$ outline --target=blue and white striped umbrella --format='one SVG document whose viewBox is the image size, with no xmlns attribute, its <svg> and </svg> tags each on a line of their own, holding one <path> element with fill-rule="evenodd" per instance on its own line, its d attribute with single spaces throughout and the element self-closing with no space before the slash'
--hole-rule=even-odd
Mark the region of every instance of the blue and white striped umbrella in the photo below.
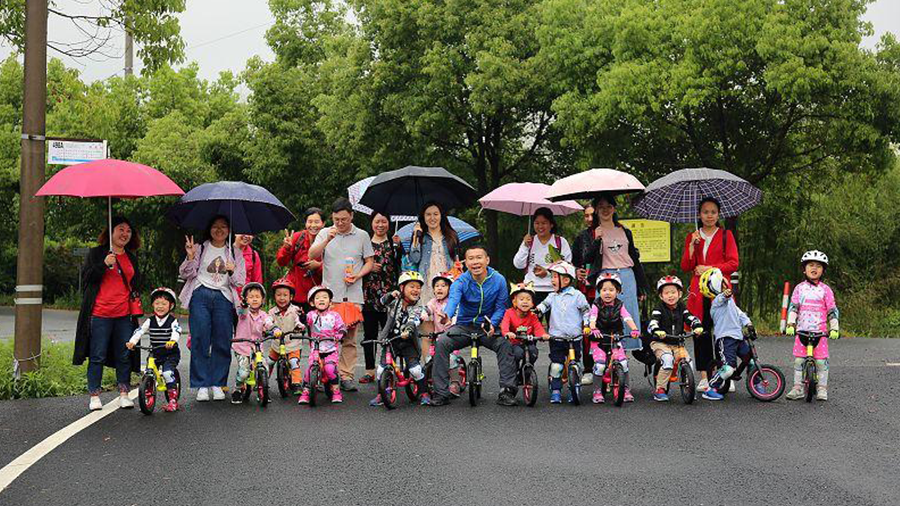
<svg viewBox="0 0 900 506">
<path fill-rule="evenodd" d="M 698 221 L 698 205 L 704 198 L 713 197 L 720 203 L 720 218 L 728 218 L 738 216 L 760 203 L 762 198 L 762 192 L 747 181 L 726 171 L 706 168 L 689 168 L 676 171 L 652 182 L 634 202 L 634 211 L 644 218 L 674 223 L 689 223 Z"/>
<path fill-rule="evenodd" d="M 480 232 L 472 226 L 460 219 L 450 216 L 448 219 L 451 226 L 458 236 L 459 244 L 481 236 Z M 398 234 L 400 238 L 405 252 L 409 252 L 415 223 L 410 223 L 400 228 Z"/>
</svg>

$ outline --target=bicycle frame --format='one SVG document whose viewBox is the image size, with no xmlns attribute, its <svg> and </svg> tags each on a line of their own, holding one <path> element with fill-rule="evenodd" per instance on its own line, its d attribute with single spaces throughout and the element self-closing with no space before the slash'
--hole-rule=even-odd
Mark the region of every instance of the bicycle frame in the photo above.
<svg viewBox="0 0 900 506">
<path fill-rule="evenodd" d="M 148 352 L 147 364 L 142 374 L 152 373 L 154 375 L 156 382 L 156 390 L 162 392 L 166 391 L 166 384 L 162 375 L 162 373 L 156 364 L 155 358 L 152 353 L 154 348 L 150 346 L 135 346 L 134 349 Z"/>
</svg>

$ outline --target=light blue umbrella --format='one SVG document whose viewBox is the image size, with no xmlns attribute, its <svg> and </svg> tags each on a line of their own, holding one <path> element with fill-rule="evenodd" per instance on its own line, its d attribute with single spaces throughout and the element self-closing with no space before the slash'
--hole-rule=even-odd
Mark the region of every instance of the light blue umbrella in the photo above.
<svg viewBox="0 0 900 506">
<path fill-rule="evenodd" d="M 460 243 L 462 243 L 481 236 L 480 232 L 472 226 L 460 219 L 451 216 L 448 218 L 451 226 L 456 232 Z M 410 223 L 399 229 L 398 234 L 401 239 L 404 251 L 409 252 L 411 245 L 412 235 L 415 223 Z"/>
</svg>

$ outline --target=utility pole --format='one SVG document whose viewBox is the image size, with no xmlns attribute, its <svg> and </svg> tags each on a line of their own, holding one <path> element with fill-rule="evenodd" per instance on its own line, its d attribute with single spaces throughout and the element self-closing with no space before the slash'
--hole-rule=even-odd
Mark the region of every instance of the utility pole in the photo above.
<svg viewBox="0 0 900 506">
<path fill-rule="evenodd" d="M 133 39 L 130 31 L 130 27 L 126 18 L 125 29 L 125 45 L 124 52 L 125 64 L 124 73 L 126 77 L 133 75 Z"/>
<path fill-rule="evenodd" d="M 44 182 L 46 107 L 48 0 L 26 0 L 24 75 L 24 93 L 21 150 L 20 200 L 18 242 L 14 358 L 18 373 L 37 370 L 41 351 L 41 334 L 44 224 L 44 198 L 34 196 Z"/>
</svg>

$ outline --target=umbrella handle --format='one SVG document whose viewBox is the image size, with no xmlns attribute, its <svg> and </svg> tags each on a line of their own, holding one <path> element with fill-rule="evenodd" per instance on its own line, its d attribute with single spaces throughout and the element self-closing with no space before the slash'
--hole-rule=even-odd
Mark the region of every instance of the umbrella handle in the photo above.
<svg viewBox="0 0 900 506">
<path fill-rule="evenodd" d="M 110 253 L 113 253 L 113 243 L 112 238 L 113 236 L 112 221 L 111 196 L 108 196 L 108 224 L 109 242 L 108 244 Z M 108 269 L 113 269 L 113 266 L 109 266 Z"/>
</svg>

